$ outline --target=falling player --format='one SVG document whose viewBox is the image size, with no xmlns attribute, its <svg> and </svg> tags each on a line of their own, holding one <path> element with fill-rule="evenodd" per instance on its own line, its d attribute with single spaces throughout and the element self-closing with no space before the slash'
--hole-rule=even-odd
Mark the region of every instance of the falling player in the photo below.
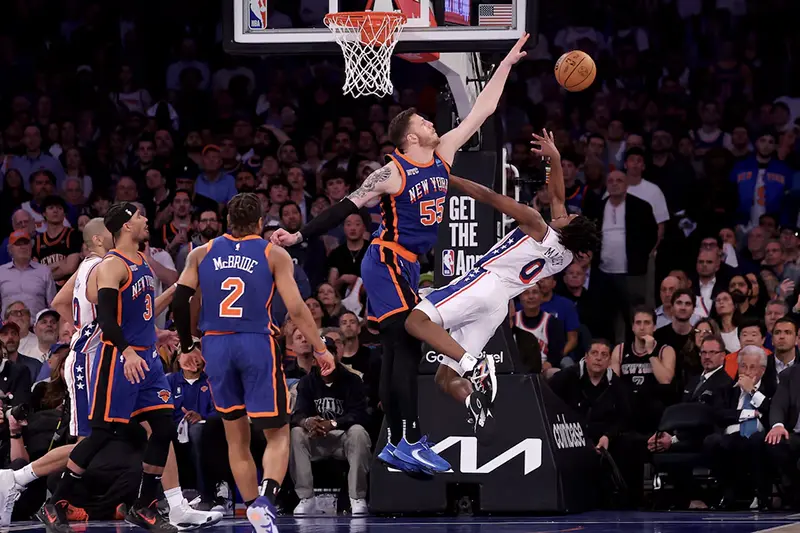
<svg viewBox="0 0 800 533">
<path fill-rule="evenodd" d="M 450 469 L 450 465 L 432 450 L 427 438 L 423 438 L 419 427 L 417 401 L 417 371 L 421 354 L 421 344 L 406 332 L 404 324 L 407 315 L 419 301 L 417 294 L 420 269 L 417 257 L 428 253 L 437 240 L 438 226 L 442 220 L 448 185 L 450 167 L 456 153 L 479 129 L 496 108 L 511 68 L 526 54 L 522 49 L 528 37 L 527 33 L 515 45 L 501 63 L 476 100 L 473 109 L 456 128 L 439 137 L 432 123 L 424 119 L 412 108 L 399 113 L 389 125 L 389 137 L 397 149 L 389 156 L 390 162 L 367 177 L 362 186 L 337 204 L 323 212 L 298 232 L 291 234 L 280 228 L 272 236 L 272 241 L 283 246 L 290 246 L 326 232 L 363 207 L 380 204 L 382 221 L 362 262 L 361 273 L 367 296 L 370 315 L 378 321 L 382 350 L 380 397 L 387 421 L 389 440 L 379 457 L 391 466 L 409 472 L 442 472 Z M 486 363 L 478 354 L 463 363 L 474 376 L 484 375 Z"/>
<path fill-rule="evenodd" d="M 152 272 L 139 248 L 148 237 L 147 219 L 139 213 L 133 204 L 124 203 L 111 206 L 103 223 L 110 232 L 117 246 L 95 267 L 97 288 L 97 322 L 102 332 L 93 381 L 92 404 L 90 408 L 91 432 L 72 449 L 65 472 L 51 497 L 36 515 L 50 533 L 67 533 L 72 531 L 65 516 L 74 484 L 78 482 L 94 456 L 133 418 L 147 422 L 151 430 L 143 456 L 143 471 L 138 497 L 128 512 L 126 521 L 152 531 L 172 532 L 178 529 L 159 514 L 154 504 L 157 497 L 158 487 L 175 433 L 172 417 L 172 397 L 156 347 L 154 280 Z"/>
<path fill-rule="evenodd" d="M 288 252 L 258 237 L 263 226 L 260 200 L 255 194 L 243 193 L 232 198 L 228 205 L 228 225 L 231 232 L 191 251 L 178 283 L 173 308 L 183 353 L 197 353 L 197 345 L 191 334 L 190 299 L 198 288 L 202 293 L 199 328 L 203 331 L 202 354 L 216 409 L 221 412 L 228 445 L 229 460 L 236 484 L 247 506 L 247 517 L 258 533 L 276 533 L 274 500 L 287 471 L 290 446 L 288 393 L 274 336 L 278 331 L 271 319 L 272 296 L 277 288 L 293 322 L 314 347 L 314 353 L 324 376 L 334 369 L 334 361 L 317 331 L 313 318 L 294 281 L 294 265 Z M 263 479 L 259 490 L 254 462 L 250 449 L 250 424 L 263 432 L 268 443 L 262 459 Z"/>
<path fill-rule="evenodd" d="M 70 399 L 70 413 L 69 428 L 70 436 L 80 441 L 87 437 L 91 431 L 89 418 L 91 378 L 98 346 L 100 342 L 100 330 L 96 321 L 97 281 L 95 268 L 113 246 L 112 236 L 105 226 L 102 218 L 95 218 L 86 223 L 82 237 L 89 253 L 50 305 L 64 315 L 72 314 L 76 331 L 71 339 L 70 351 L 64 364 L 64 377 Z M 20 491 L 34 480 L 62 470 L 66 467 L 69 455 L 73 447 L 68 445 L 55 448 L 40 458 L 17 471 L 0 470 L 0 526 L 9 524 L 14 503 Z M 177 464 L 172 446 L 161 482 L 169 507 L 169 519 L 172 524 L 182 529 L 213 525 L 222 519 L 222 513 L 194 510 L 183 497 L 179 481 Z M 159 315 L 171 302 L 174 289 L 169 289 L 155 299 L 155 316 Z M 149 433 L 151 429 L 145 420 L 141 423 Z M 5 501 L 13 501 L 9 506 L 4 505 Z"/>
<path fill-rule="evenodd" d="M 455 176 L 450 176 L 453 186 L 479 201 L 487 204 L 516 220 L 519 226 L 489 250 L 468 272 L 445 287 L 432 291 L 413 310 L 406 321 L 406 331 L 444 355 L 435 380 L 442 390 L 467 406 L 475 433 L 484 434 L 493 419 L 490 408 L 497 394 L 496 382 L 486 387 L 476 388 L 464 376 L 472 370 L 465 362 L 477 357 L 508 314 L 508 302 L 523 292 L 540 278 L 555 275 L 571 263 L 573 256 L 595 251 L 601 240 L 594 223 L 584 217 L 567 214 L 565 207 L 565 188 L 559 154 L 551 133 L 544 131 L 543 136 L 533 135 L 540 147 L 531 150 L 538 155 L 548 158 L 552 169 L 548 187 L 551 199 L 552 220 L 549 227 L 537 210 L 478 184 Z M 484 379 L 493 380 L 495 375 L 488 372 Z"/>
</svg>

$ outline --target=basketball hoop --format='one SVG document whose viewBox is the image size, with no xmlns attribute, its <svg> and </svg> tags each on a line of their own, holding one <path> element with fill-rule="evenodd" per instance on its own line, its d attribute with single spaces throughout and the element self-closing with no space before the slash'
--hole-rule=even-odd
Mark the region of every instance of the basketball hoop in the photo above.
<svg viewBox="0 0 800 533">
<path fill-rule="evenodd" d="M 332 13 L 325 16 L 324 21 L 326 25 L 332 32 L 344 55 L 346 77 L 342 92 L 357 97 L 371 95 L 382 97 L 392 93 L 393 87 L 390 76 L 391 57 L 400 33 L 408 19 L 403 13 L 363 11 L 365 12 L 346 12 Z"/>
</svg>

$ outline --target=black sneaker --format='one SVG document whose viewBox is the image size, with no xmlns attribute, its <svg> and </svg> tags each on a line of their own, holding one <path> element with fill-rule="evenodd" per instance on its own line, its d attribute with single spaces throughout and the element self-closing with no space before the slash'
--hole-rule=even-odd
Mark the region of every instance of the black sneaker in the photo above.
<svg viewBox="0 0 800 533">
<path fill-rule="evenodd" d="M 473 386 L 474 390 L 479 391 L 484 394 L 490 405 L 493 404 L 497 394 L 497 381 L 494 360 L 492 356 L 486 356 L 479 360 L 471 372 L 463 377 L 469 379 Z"/>
<path fill-rule="evenodd" d="M 474 391 L 468 398 L 469 403 L 468 412 L 468 421 L 472 426 L 479 443 L 486 444 L 490 441 L 494 433 L 494 425 L 495 420 L 491 412 L 490 407 L 485 395 L 479 391 Z"/>
<path fill-rule="evenodd" d="M 144 506 L 134 503 L 128 512 L 125 518 L 126 522 L 140 527 L 147 530 L 163 533 L 174 533 L 178 531 L 178 528 L 170 523 L 158 510 L 155 502 L 149 506 Z"/>
<path fill-rule="evenodd" d="M 35 516 L 44 526 L 48 533 L 73 533 L 73 529 L 70 526 L 66 516 L 66 511 L 68 503 L 64 501 L 53 503 L 46 502 L 36 513 Z"/>
</svg>

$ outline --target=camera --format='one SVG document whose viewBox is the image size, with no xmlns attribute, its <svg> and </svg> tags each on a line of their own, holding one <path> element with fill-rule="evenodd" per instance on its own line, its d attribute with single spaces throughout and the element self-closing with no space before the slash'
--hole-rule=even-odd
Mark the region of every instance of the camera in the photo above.
<svg viewBox="0 0 800 533">
<path fill-rule="evenodd" d="M 21 422 L 26 420 L 30 414 L 30 407 L 26 404 L 21 404 L 10 409 L 9 414 L 14 417 L 15 421 Z"/>
</svg>

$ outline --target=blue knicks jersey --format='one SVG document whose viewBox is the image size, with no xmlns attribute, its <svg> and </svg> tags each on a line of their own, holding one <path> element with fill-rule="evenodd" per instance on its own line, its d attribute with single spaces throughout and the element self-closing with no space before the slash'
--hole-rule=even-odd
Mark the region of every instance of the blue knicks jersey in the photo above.
<svg viewBox="0 0 800 533">
<path fill-rule="evenodd" d="M 133 347 L 152 347 L 156 342 L 155 318 L 154 313 L 155 298 L 154 294 L 155 280 L 153 274 L 142 253 L 138 252 L 135 258 L 130 258 L 116 250 L 112 250 L 107 253 L 122 260 L 128 268 L 128 278 L 119 289 L 119 314 L 117 320 L 121 327 L 125 340 Z"/>
<path fill-rule="evenodd" d="M 229 332 L 250 333 L 276 333 L 271 318 L 271 306 L 275 288 L 273 277 L 268 262 L 270 243 L 254 235 L 239 240 L 227 234 L 209 241 L 207 254 L 200 263 L 198 271 L 200 288 L 202 293 L 202 305 L 200 313 L 199 328 L 206 333 L 210 332 L 223 333 Z"/>
<path fill-rule="evenodd" d="M 435 152 L 432 160 L 424 164 L 413 162 L 405 158 L 399 151 L 395 151 L 387 156 L 398 168 L 403 179 L 403 186 L 396 195 L 383 195 L 380 202 L 382 222 L 380 226 L 372 236 L 385 241 L 395 242 L 412 253 L 419 255 L 427 253 L 437 241 L 438 224 L 442 221 L 449 180 L 449 166 Z"/>
</svg>

